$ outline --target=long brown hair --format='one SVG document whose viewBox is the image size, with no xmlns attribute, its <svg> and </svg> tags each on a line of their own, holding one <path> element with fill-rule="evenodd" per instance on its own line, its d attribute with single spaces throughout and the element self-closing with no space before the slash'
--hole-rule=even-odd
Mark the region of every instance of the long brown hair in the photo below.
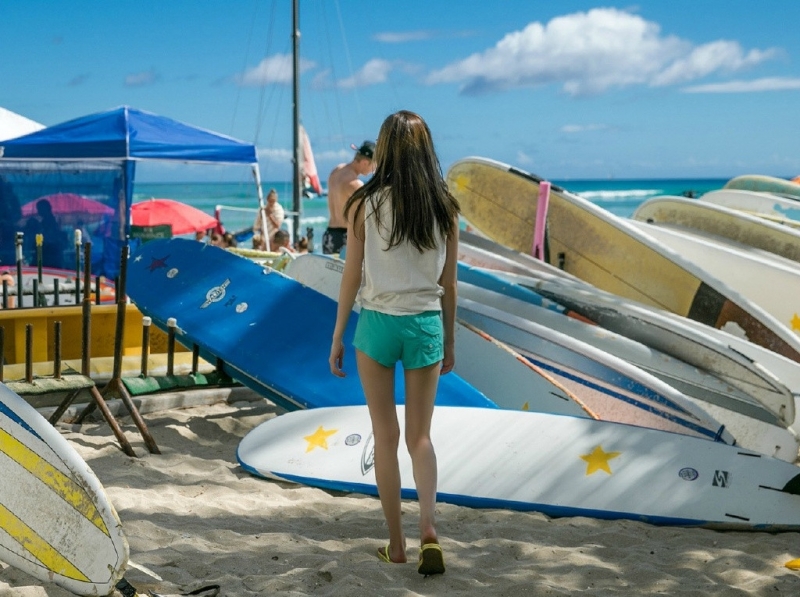
<svg viewBox="0 0 800 597">
<path fill-rule="evenodd" d="M 421 252 L 437 246 L 436 228 L 446 238 L 453 234 L 457 225 L 456 218 L 460 209 L 457 201 L 448 190 L 434 146 L 430 131 L 424 120 L 413 112 L 402 110 L 387 117 L 381 126 L 375 150 L 376 169 L 372 178 L 349 198 L 344 209 L 345 218 L 354 206 L 356 219 L 363 208 L 366 197 L 374 196 L 376 204 L 374 214 L 380 226 L 380 205 L 387 200 L 391 201 L 393 220 L 388 249 L 405 241 L 410 243 Z M 355 230 L 360 235 L 363 231 Z"/>
</svg>

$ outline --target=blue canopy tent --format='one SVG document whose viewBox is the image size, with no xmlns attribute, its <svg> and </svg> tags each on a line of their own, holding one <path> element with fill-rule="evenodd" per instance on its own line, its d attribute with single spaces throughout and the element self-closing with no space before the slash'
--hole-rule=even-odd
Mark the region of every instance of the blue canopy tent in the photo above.
<svg viewBox="0 0 800 597">
<path fill-rule="evenodd" d="M 69 226 L 89 231 L 93 244 L 103 243 L 94 249 L 94 273 L 114 278 L 119 272 L 119 252 L 130 232 L 130 217 L 136 160 L 180 161 L 185 163 L 244 164 L 252 166 L 259 196 L 262 203 L 256 149 L 254 145 L 151 113 L 124 106 L 78 118 L 0 143 L 0 266 L 12 264 L 15 259 L 15 234 L 22 226 L 32 231 L 24 236 L 30 261 L 35 232 L 50 211 L 62 230 Z M 69 267 L 69 238 L 49 238 L 50 248 L 49 255 L 60 256 L 62 263 L 45 263 L 52 267 Z M 79 195 L 82 199 L 103 204 L 96 209 L 62 206 L 64 195 Z"/>
</svg>

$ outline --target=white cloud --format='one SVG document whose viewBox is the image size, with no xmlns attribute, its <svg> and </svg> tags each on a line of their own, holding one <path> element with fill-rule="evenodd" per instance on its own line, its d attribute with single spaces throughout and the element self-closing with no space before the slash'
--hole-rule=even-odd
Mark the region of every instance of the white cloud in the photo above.
<svg viewBox="0 0 800 597">
<path fill-rule="evenodd" d="M 124 85 L 129 87 L 144 86 L 152 84 L 160 78 L 152 68 L 151 70 L 127 75 L 124 81 Z"/>
<path fill-rule="evenodd" d="M 792 78 L 772 77 L 746 81 L 742 80 L 737 80 L 720 83 L 692 86 L 681 90 L 686 93 L 740 93 L 769 91 L 792 90 L 800 89 L 800 78 Z"/>
<path fill-rule="evenodd" d="M 264 163 L 289 163 L 293 158 L 291 150 L 287 149 L 264 148 L 258 147 L 257 151 L 259 162 Z"/>
<path fill-rule="evenodd" d="M 652 85 L 657 86 L 678 84 L 697 79 L 717 71 L 737 71 L 756 65 L 779 54 L 775 49 L 762 50 L 752 50 L 745 54 L 741 47 L 738 43 L 724 40 L 718 40 L 695 48 L 686 56 L 675 61 L 655 77 L 652 81 Z"/>
<path fill-rule="evenodd" d="M 358 71 L 350 77 L 343 79 L 338 82 L 338 87 L 343 88 L 349 88 L 364 87 L 385 82 L 393 68 L 391 62 L 381 59 L 374 59 L 369 61 Z"/>
<path fill-rule="evenodd" d="M 256 66 L 247 70 L 243 73 L 234 77 L 237 84 L 241 86 L 252 86 L 256 87 L 276 83 L 286 84 L 291 83 L 293 71 L 293 63 L 291 54 L 277 54 L 265 58 Z M 306 71 L 315 67 L 315 63 L 301 58 L 299 67 L 301 73 Z"/>
<path fill-rule="evenodd" d="M 373 35 L 373 40 L 384 43 L 402 43 L 412 41 L 417 41 L 430 39 L 435 36 L 435 32 L 428 30 L 420 30 L 416 31 L 396 32 L 384 32 Z"/>
<path fill-rule="evenodd" d="M 569 134 L 581 133 L 584 132 L 602 130 L 607 130 L 610 128 L 609 125 L 603 124 L 595 124 L 581 125 L 569 124 L 565 125 L 561 128 L 561 132 Z"/>
<path fill-rule="evenodd" d="M 318 153 L 315 152 L 316 160 L 321 162 L 324 161 L 328 162 L 333 161 L 348 161 L 353 158 L 354 153 L 352 149 L 342 149 L 322 151 Z"/>
<path fill-rule="evenodd" d="M 534 162 L 533 158 L 529 155 L 522 151 L 517 151 L 516 163 L 522 166 L 531 166 Z"/>
<path fill-rule="evenodd" d="M 373 40 L 383 43 L 403 43 L 433 39 L 448 39 L 469 37 L 475 35 L 474 31 L 467 30 L 451 31 L 423 30 L 413 30 L 415 31 L 393 32 L 384 32 L 378 33 L 372 36 Z"/>
<path fill-rule="evenodd" d="M 692 80 L 719 70 L 733 71 L 757 64 L 775 56 L 776 50 L 744 52 L 737 42 L 720 41 L 697 47 L 675 36 L 663 36 L 659 25 L 634 14 L 613 8 L 600 8 L 554 18 L 545 25 L 538 22 L 529 23 L 523 30 L 509 33 L 493 47 L 431 73 L 427 79 L 428 83 L 462 83 L 462 93 L 475 94 L 513 88 L 559 84 L 566 93 L 576 96 L 601 93 L 609 89 L 637 85 L 663 85 Z"/>
</svg>

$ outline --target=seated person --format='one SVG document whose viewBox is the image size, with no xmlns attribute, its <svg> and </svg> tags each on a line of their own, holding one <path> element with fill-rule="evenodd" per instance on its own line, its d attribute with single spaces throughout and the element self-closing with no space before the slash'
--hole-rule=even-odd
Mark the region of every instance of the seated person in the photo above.
<svg viewBox="0 0 800 597">
<path fill-rule="evenodd" d="M 275 233 L 273 241 L 273 251 L 283 253 L 293 253 L 295 252 L 290 243 L 290 237 L 289 232 L 283 229 L 278 229 Z"/>
</svg>

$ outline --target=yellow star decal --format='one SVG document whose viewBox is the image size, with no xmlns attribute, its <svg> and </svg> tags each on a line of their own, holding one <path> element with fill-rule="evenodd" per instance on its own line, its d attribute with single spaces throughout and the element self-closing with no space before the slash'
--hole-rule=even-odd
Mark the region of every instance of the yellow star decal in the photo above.
<svg viewBox="0 0 800 597">
<path fill-rule="evenodd" d="M 323 426 L 319 426 L 317 430 L 312 434 L 304 437 L 304 438 L 308 443 L 306 450 L 306 454 L 317 447 L 327 450 L 328 449 L 327 438 L 339 431 L 334 429 L 328 431 L 324 430 Z"/>
<path fill-rule="evenodd" d="M 591 475 L 599 470 L 603 470 L 609 474 L 612 474 L 608 461 L 619 456 L 621 452 L 605 452 L 601 446 L 596 446 L 591 453 L 579 456 L 580 458 L 587 462 L 586 476 Z"/>
<path fill-rule="evenodd" d="M 459 175 L 454 177 L 450 184 L 458 190 L 464 190 L 467 186 L 468 178 L 463 175 Z"/>
<path fill-rule="evenodd" d="M 792 318 L 790 324 L 791 322 L 791 326 L 794 331 L 800 331 L 800 315 L 799 317 L 797 313 L 795 313 Z"/>
</svg>

